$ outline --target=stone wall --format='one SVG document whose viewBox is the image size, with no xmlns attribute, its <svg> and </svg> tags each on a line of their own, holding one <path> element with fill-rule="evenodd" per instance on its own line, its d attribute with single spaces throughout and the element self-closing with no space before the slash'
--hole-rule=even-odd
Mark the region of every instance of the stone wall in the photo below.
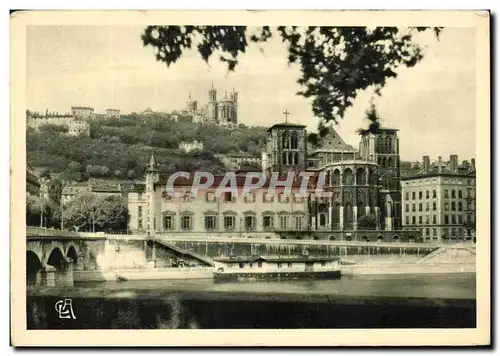
<svg viewBox="0 0 500 356">
<path fill-rule="evenodd" d="M 375 256 L 385 255 L 388 256 L 418 256 L 422 257 L 434 251 L 438 247 L 400 246 L 377 246 L 376 242 L 373 246 L 340 245 L 312 243 L 299 243 L 275 241 L 257 242 L 246 241 L 244 242 L 217 242 L 213 241 L 207 242 L 199 241 L 179 240 L 175 241 L 169 240 L 169 243 L 186 250 L 211 258 L 226 256 L 259 255 L 269 255 L 292 256 L 307 254 L 314 256 Z"/>
</svg>

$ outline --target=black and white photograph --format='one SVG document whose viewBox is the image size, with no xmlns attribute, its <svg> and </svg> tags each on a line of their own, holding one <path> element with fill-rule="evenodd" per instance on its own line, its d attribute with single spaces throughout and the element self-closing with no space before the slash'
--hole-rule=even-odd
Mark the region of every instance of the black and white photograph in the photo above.
<svg viewBox="0 0 500 356">
<path fill-rule="evenodd" d="M 217 341 L 204 339 L 199 344 L 251 346 L 262 339 L 243 336 L 250 331 L 281 332 L 281 346 L 302 344 L 288 333 L 294 330 L 327 335 L 321 345 L 436 345 L 487 344 L 489 340 L 489 193 L 489 20 L 488 11 L 438 12 L 427 11 L 381 12 L 290 11 L 235 12 L 230 19 L 221 12 L 186 11 L 150 12 L 21 11 L 11 14 L 11 35 L 23 40 L 13 46 L 12 138 L 11 171 L 13 222 L 11 227 L 12 259 L 26 262 L 12 264 L 12 304 L 24 317 L 13 320 L 13 342 L 23 345 L 71 345 L 60 331 L 90 346 L 107 344 L 106 331 L 137 330 L 141 332 L 183 330 L 183 339 L 162 338 L 160 333 L 153 345 L 191 345 L 204 330 L 219 331 Z M 147 344 L 146 338 L 133 341 L 114 333 L 113 345 Z M 340 333 L 367 331 L 365 339 L 340 338 Z M 398 329 L 408 332 L 402 339 L 389 335 Z M 103 335 L 85 338 L 85 333 L 99 330 Z M 243 332 L 234 339 L 230 331 Z"/>
</svg>

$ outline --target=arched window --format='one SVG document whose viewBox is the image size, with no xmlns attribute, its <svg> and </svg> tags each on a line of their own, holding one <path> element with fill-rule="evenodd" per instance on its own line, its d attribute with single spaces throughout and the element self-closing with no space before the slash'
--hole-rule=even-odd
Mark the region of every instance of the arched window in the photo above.
<svg viewBox="0 0 500 356">
<path fill-rule="evenodd" d="M 391 137 L 387 137 L 387 151 L 388 153 L 392 153 L 392 141 Z"/>
<path fill-rule="evenodd" d="M 351 204 L 347 204 L 345 208 L 345 223 L 347 226 L 352 225 L 353 221 L 353 210 Z"/>
<path fill-rule="evenodd" d="M 294 154 L 294 164 L 299 164 L 299 155 L 296 151 Z"/>
<path fill-rule="evenodd" d="M 362 168 L 358 168 L 356 172 L 356 184 L 359 185 L 365 185 L 366 183 L 366 179 L 365 170 Z"/>
<path fill-rule="evenodd" d="M 282 147 L 288 149 L 289 147 L 289 134 L 288 132 L 284 132 L 282 138 Z"/>
<path fill-rule="evenodd" d="M 338 224 L 340 221 L 340 205 L 338 202 L 333 205 L 332 218 L 332 223 L 334 224 Z"/>
<path fill-rule="evenodd" d="M 386 159 L 384 156 L 382 159 L 382 168 L 386 168 L 387 167 L 386 163 Z"/>
<path fill-rule="evenodd" d="M 340 186 L 340 172 L 337 168 L 333 173 L 332 185 L 338 186 L 339 184 Z"/>
<path fill-rule="evenodd" d="M 393 163 L 392 164 L 392 159 L 393 158 L 389 157 L 387 162 L 388 166 L 386 167 L 391 168 Z"/>
<path fill-rule="evenodd" d="M 298 147 L 298 135 L 296 131 L 293 131 L 291 135 L 291 149 L 297 149 Z"/>
<path fill-rule="evenodd" d="M 350 168 L 346 168 L 348 169 L 344 170 L 343 177 L 343 184 L 346 185 L 352 185 L 353 181 L 353 177 L 352 172 Z"/>
<path fill-rule="evenodd" d="M 366 211 L 364 202 L 362 200 L 358 200 L 357 205 L 357 217 L 358 219 L 365 215 L 366 215 Z"/>
<path fill-rule="evenodd" d="M 293 153 L 291 152 L 289 152 L 288 157 L 288 164 L 292 164 L 294 163 L 293 158 Z"/>
<path fill-rule="evenodd" d="M 287 156 L 286 152 L 283 152 L 282 157 L 282 164 L 286 165 L 287 163 Z"/>
</svg>

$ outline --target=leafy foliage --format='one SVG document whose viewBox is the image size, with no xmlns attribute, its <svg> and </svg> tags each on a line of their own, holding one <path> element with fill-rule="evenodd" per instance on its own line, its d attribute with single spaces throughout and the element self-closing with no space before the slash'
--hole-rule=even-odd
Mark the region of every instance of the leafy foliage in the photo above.
<svg viewBox="0 0 500 356">
<path fill-rule="evenodd" d="M 358 133 L 364 135 L 364 134 L 373 133 L 373 134 L 377 133 L 378 129 L 379 129 L 381 124 L 380 122 L 380 118 L 378 114 L 375 106 L 373 102 L 372 102 L 369 109 L 366 112 L 366 114 L 365 119 L 369 121 L 369 124 L 367 129 L 363 129 L 363 128 L 358 129 Z"/>
<path fill-rule="evenodd" d="M 315 27 L 280 26 L 272 29 L 268 26 L 258 28 L 256 33 L 251 34 L 250 29 L 244 26 L 147 26 L 142 35 L 143 45 L 153 47 L 157 53 L 155 58 L 169 66 L 178 61 L 185 50 L 191 49 L 195 46 L 202 58 L 207 63 L 215 52 L 221 53 L 218 59 L 228 64 L 228 71 L 233 71 L 238 63 L 238 56 L 242 53 L 253 43 L 263 43 L 277 34 L 288 47 L 288 64 L 296 63 L 300 65 L 301 74 L 297 81 L 304 89 L 296 94 L 312 99 L 312 109 L 315 115 L 325 122 L 332 121 L 336 123 L 344 116 L 346 109 L 351 106 L 359 91 L 372 87 L 379 96 L 388 79 L 397 77 L 397 67 L 414 67 L 423 57 L 423 50 L 414 40 L 415 33 L 431 29 L 427 27 L 406 28 L 386 27 L 369 28 L 365 27 Z M 443 28 L 433 28 L 437 37 Z"/>
<path fill-rule="evenodd" d="M 59 134 L 51 131 L 27 131 L 27 159 L 34 167 L 44 167 L 46 172 L 59 173 L 60 180 L 85 181 L 90 177 L 113 179 L 142 179 L 146 163 L 152 151 L 156 153 L 162 171 L 184 170 L 191 171 L 201 168 L 214 172 L 225 170 L 223 165 L 214 155 L 218 153 L 229 153 L 246 152 L 259 156 L 267 137 L 266 128 L 240 126 L 230 130 L 213 125 L 208 126 L 183 120 L 172 120 L 168 114 L 150 117 L 135 115 L 118 120 L 94 120 L 91 124 L 91 137 L 74 137 Z M 178 149 L 179 143 L 183 141 L 191 142 L 195 140 L 203 142 L 205 150 L 186 153 Z"/>
<path fill-rule="evenodd" d="M 363 216 L 358 219 L 358 229 L 361 230 L 375 230 L 377 226 L 377 220 L 376 216 L 372 214 L 368 214 Z"/>
<path fill-rule="evenodd" d="M 64 210 L 65 227 L 79 231 L 92 231 L 95 227 L 95 231 L 122 232 L 127 229 L 128 219 L 128 210 L 124 199 L 120 196 L 99 196 L 94 193 L 85 192 L 76 196 L 67 205 Z"/>
</svg>

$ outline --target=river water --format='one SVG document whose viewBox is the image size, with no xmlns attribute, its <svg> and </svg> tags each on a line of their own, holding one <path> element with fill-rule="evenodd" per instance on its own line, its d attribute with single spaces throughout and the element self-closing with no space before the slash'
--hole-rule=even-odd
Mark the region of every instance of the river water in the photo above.
<svg viewBox="0 0 500 356">
<path fill-rule="evenodd" d="M 81 287 L 81 294 L 85 293 L 84 289 L 89 288 L 93 290 L 135 290 L 143 292 L 163 290 L 168 291 L 187 291 L 241 293 L 252 294 L 271 294 L 275 293 L 297 295 L 310 295 L 319 294 L 360 297 L 424 298 L 465 299 L 476 299 L 476 275 L 472 273 L 462 273 L 460 274 L 412 275 L 390 275 L 344 276 L 340 279 L 336 280 L 295 281 L 215 283 L 210 279 L 133 281 L 119 282 L 83 282 L 75 283 L 75 287 Z"/>
</svg>

